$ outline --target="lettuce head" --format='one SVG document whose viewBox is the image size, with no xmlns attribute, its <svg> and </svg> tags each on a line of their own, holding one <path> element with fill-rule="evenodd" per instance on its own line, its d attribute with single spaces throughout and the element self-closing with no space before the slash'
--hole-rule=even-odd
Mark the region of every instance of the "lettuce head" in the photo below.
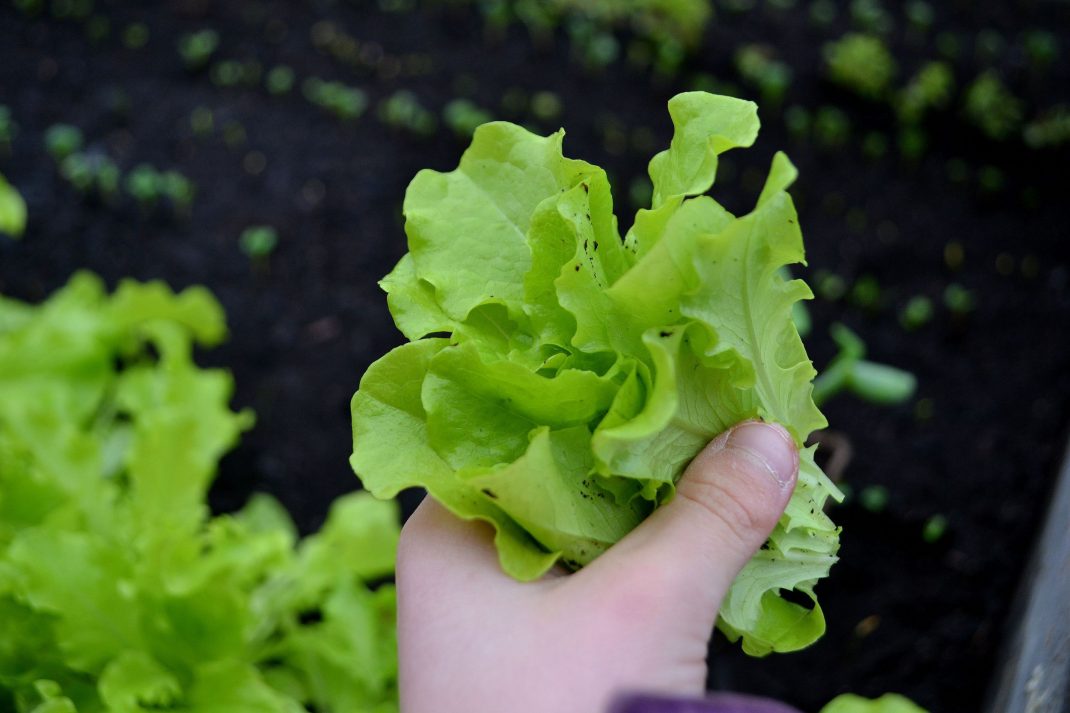
<svg viewBox="0 0 1070 713">
<path fill-rule="evenodd" d="M 813 296 L 804 282 L 784 278 L 783 266 L 804 261 L 802 236 L 788 188 L 797 172 L 786 156 L 777 152 L 755 208 L 737 217 L 705 194 L 714 183 L 720 153 L 755 142 L 759 126 L 755 103 L 693 91 L 668 102 L 675 132 L 670 147 L 651 159 L 652 203 L 637 213 L 628 231 L 620 233 L 605 170 L 562 154 L 563 131 L 544 138 L 507 122 L 481 125 L 455 171 L 419 171 L 403 202 L 409 251 L 382 282 L 397 326 L 409 340 L 369 367 L 353 400 L 354 469 L 370 492 L 385 499 L 408 487 L 422 487 L 457 516 L 492 524 L 503 570 L 522 581 L 539 577 L 558 562 L 575 569 L 593 560 L 674 495 L 674 485 L 692 458 L 715 436 L 741 420 L 758 418 L 784 425 L 799 446 L 826 422 L 811 398 L 814 370 L 791 318 L 793 304 Z M 825 629 L 813 587 L 835 561 L 839 531 L 822 510 L 828 497 L 842 497 L 815 463 L 812 448 L 803 448 L 797 489 L 767 544 L 741 572 L 721 606 L 718 627 L 752 655 L 795 650 L 814 642 Z"/>
</svg>

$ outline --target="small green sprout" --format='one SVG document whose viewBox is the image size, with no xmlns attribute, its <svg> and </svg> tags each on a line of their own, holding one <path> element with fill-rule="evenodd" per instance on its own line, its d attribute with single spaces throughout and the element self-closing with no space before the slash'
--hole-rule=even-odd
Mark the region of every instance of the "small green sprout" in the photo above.
<svg viewBox="0 0 1070 713">
<path fill-rule="evenodd" d="M 899 99 L 896 109 L 901 122 L 910 124 L 919 123 L 930 110 L 945 108 L 950 102 L 954 89 L 954 76 L 950 65 L 941 61 L 934 61 L 926 64 L 918 71 L 899 94 Z"/>
<path fill-rule="evenodd" d="M 870 275 L 866 275 L 859 278 L 852 287 L 850 295 L 850 301 L 856 305 L 868 310 L 873 310 L 879 307 L 882 295 L 879 284 L 875 277 Z"/>
<path fill-rule="evenodd" d="M 815 404 L 821 406 L 834 396 L 844 392 L 849 392 L 868 402 L 881 405 L 895 405 L 910 400 L 916 389 L 916 379 L 913 374 L 894 367 L 864 360 L 866 348 L 861 339 L 844 325 L 836 323 L 829 332 L 840 349 L 836 356 L 815 380 L 812 394 Z"/>
<path fill-rule="evenodd" d="M 922 539 L 927 543 L 934 544 L 942 539 L 945 535 L 948 528 L 948 520 L 943 514 L 935 514 L 927 519 L 922 530 Z"/>
<path fill-rule="evenodd" d="M 629 197 L 632 204 L 638 209 L 650 206 L 653 193 L 653 186 L 649 178 L 644 174 L 633 179 L 629 187 Z"/>
<path fill-rule="evenodd" d="M 905 14 L 910 24 L 915 30 L 923 32 L 927 31 L 931 28 L 935 18 L 935 13 L 932 5 L 924 0 L 912 0 L 905 5 Z"/>
<path fill-rule="evenodd" d="M 214 30 L 208 28 L 200 31 L 186 34 L 180 37 L 178 44 L 178 51 L 186 68 L 191 71 L 198 71 L 205 68 L 218 47 L 220 42 L 219 34 Z"/>
<path fill-rule="evenodd" d="M 368 102 L 366 94 L 360 89 L 348 86 L 340 82 L 326 81 L 316 77 L 312 77 L 303 81 L 302 90 L 307 100 L 338 118 L 344 121 L 352 121 L 360 118 L 366 110 Z"/>
<path fill-rule="evenodd" d="M 190 128 L 195 135 L 202 138 L 210 135 L 214 129 L 214 115 L 211 109 L 203 106 L 199 106 L 194 108 L 190 115 Z"/>
<path fill-rule="evenodd" d="M 1022 122 L 1023 103 L 1011 93 L 993 71 L 989 70 L 979 75 L 967 89 L 964 108 L 967 117 L 978 129 L 991 138 L 998 140 L 1006 139 L 1017 132 Z"/>
<path fill-rule="evenodd" d="M 262 69 L 260 63 L 254 60 L 239 61 L 233 60 L 223 60 L 212 65 L 210 72 L 211 81 L 217 86 L 228 88 L 240 86 L 255 86 L 260 80 Z"/>
<path fill-rule="evenodd" d="M 759 90 L 763 102 L 777 104 L 782 100 L 792 81 L 792 70 L 788 65 L 774 58 L 774 51 L 769 45 L 749 44 L 739 48 L 735 55 L 735 65 L 741 77 L 745 82 Z"/>
<path fill-rule="evenodd" d="M 160 175 L 155 168 L 147 164 L 140 164 L 127 174 L 125 182 L 126 191 L 132 197 L 145 209 L 154 206 L 160 197 L 161 187 Z"/>
<path fill-rule="evenodd" d="M 853 22 L 867 32 L 885 34 L 893 29 L 894 23 L 891 16 L 879 0 L 852 0 L 850 7 L 850 12 Z"/>
<path fill-rule="evenodd" d="M 838 40 L 826 44 L 823 49 L 827 77 L 833 82 L 865 98 L 872 99 L 879 99 L 887 95 L 897 72 L 897 65 L 884 41 L 877 37 L 859 33 L 848 33 Z"/>
<path fill-rule="evenodd" d="M 466 140 L 470 138 L 477 127 L 492 120 L 492 115 L 468 99 L 454 99 L 443 108 L 443 121 L 459 139 Z"/>
<path fill-rule="evenodd" d="M 76 127 L 65 124 L 57 124 L 52 126 L 45 132 L 44 138 L 46 150 L 57 163 L 81 149 L 84 143 L 82 132 Z"/>
<path fill-rule="evenodd" d="M 548 122 L 556 121 L 560 116 L 562 111 L 562 103 L 560 98 L 556 93 L 544 90 L 535 92 L 531 97 L 530 107 L 532 115 L 537 119 L 541 121 Z"/>
<path fill-rule="evenodd" d="M 278 235 L 276 229 L 270 226 L 259 225 L 246 228 L 240 235 L 239 244 L 242 252 L 255 261 L 261 262 L 267 259 L 276 249 L 278 242 Z"/>
<path fill-rule="evenodd" d="M 870 485 L 863 488 L 859 494 L 859 504 L 866 510 L 874 514 L 883 512 L 887 507 L 890 498 L 888 490 L 884 486 L 878 485 Z"/>
<path fill-rule="evenodd" d="M 831 301 L 835 301 L 841 298 L 846 294 L 847 288 L 846 281 L 839 275 L 821 269 L 815 276 L 815 287 L 817 295 L 826 300 Z"/>
<path fill-rule="evenodd" d="M 899 313 L 899 321 L 903 328 L 909 331 L 916 331 L 930 322 L 933 316 L 934 310 L 932 302 L 927 296 L 919 295 L 911 298 Z"/>
<path fill-rule="evenodd" d="M 111 34 L 111 22 L 106 16 L 100 15 L 93 15 L 85 24 L 85 32 L 88 39 L 94 44 L 98 44 L 104 41 Z"/>
<path fill-rule="evenodd" d="M 974 308 L 974 298 L 972 292 L 958 283 L 951 283 L 945 289 L 943 296 L 945 306 L 954 314 L 958 316 L 962 316 L 971 312 Z"/>
<path fill-rule="evenodd" d="M 280 96 L 290 93 L 295 83 L 295 72 L 291 67 L 284 65 L 279 65 L 274 67 L 267 73 L 265 81 L 266 86 L 269 93 L 275 96 Z"/>
<path fill-rule="evenodd" d="M 908 125 L 901 128 L 898 137 L 897 143 L 900 155 L 905 159 L 909 161 L 918 161 L 923 156 L 928 144 L 928 140 L 925 133 L 919 126 Z"/>
<path fill-rule="evenodd" d="M 814 138 L 819 147 L 826 149 L 842 148 L 846 144 L 850 135 L 850 122 L 846 114 L 840 109 L 830 106 L 823 106 L 818 109 L 815 115 L 813 125 Z"/>
<path fill-rule="evenodd" d="M 163 171 L 158 176 L 158 185 L 160 194 L 166 197 L 174 208 L 182 212 L 188 212 L 195 196 L 196 188 L 192 181 L 182 174 L 173 170 Z"/>
<path fill-rule="evenodd" d="M 24 232 L 27 218 L 27 207 L 25 201 L 15 187 L 10 184 L 2 174 L 0 174 L 0 232 L 14 238 L 20 238 Z"/>
<path fill-rule="evenodd" d="M 1061 146 L 1070 145 L 1070 105 L 1063 105 L 1054 106 L 1043 115 L 1029 122 L 1023 130 L 1023 139 L 1029 148 L 1038 149 Z"/>
<path fill-rule="evenodd" d="M 80 193 L 85 194 L 89 193 L 92 189 L 94 181 L 94 172 L 91 160 L 85 153 L 75 152 L 65 157 L 59 164 L 60 175 Z"/>
<path fill-rule="evenodd" d="M 44 10 L 45 6 L 44 0 L 13 0 L 13 4 L 18 11 L 24 15 L 29 16 L 38 15 Z"/>
<path fill-rule="evenodd" d="M 395 129 L 403 130 L 419 136 L 430 136 L 435 132 L 437 121 L 433 113 L 423 107 L 416 95 L 406 90 L 399 90 L 386 99 L 379 105 L 378 116 L 382 122 Z"/>
<path fill-rule="evenodd" d="M 122 36 L 122 41 L 125 47 L 129 49 L 140 49 L 147 45 L 149 38 L 149 28 L 143 23 L 137 22 L 129 24 L 123 29 Z"/>
<path fill-rule="evenodd" d="M 811 118 L 810 114 L 804 107 L 797 105 L 792 105 L 785 110 L 784 115 L 785 124 L 790 135 L 797 140 L 803 139 L 809 132 L 811 124 Z"/>
<path fill-rule="evenodd" d="M 10 109 L 4 105 L 0 105 L 0 148 L 8 149 L 18 133 L 18 127 L 11 115 Z"/>
<path fill-rule="evenodd" d="M 989 65 L 998 61 L 1003 54 L 1006 48 L 1006 41 L 1002 35 L 997 31 L 990 28 L 979 30 L 975 40 L 975 53 L 978 60 L 982 65 Z"/>
<path fill-rule="evenodd" d="M 1023 37 L 1023 45 L 1027 59 L 1032 67 L 1038 70 L 1046 68 L 1057 59 L 1059 52 L 1058 40 L 1053 33 L 1043 30 L 1032 30 Z"/>
<path fill-rule="evenodd" d="M 829 27 L 836 19 L 838 12 L 836 4 L 831 0 L 813 0 L 810 4 L 808 13 L 811 22 L 818 27 Z"/>
</svg>

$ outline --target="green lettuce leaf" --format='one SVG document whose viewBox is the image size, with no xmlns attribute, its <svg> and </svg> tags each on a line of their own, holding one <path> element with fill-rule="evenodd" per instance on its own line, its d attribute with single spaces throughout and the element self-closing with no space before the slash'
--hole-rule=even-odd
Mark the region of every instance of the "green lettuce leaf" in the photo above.
<svg viewBox="0 0 1070 713">
<path fill-rule="evenodd" d="M 211 517 L 205 499 L 221 458 L 253 423 L 252 413 L 230 409 L 233 379 L 223 370 L 202 369 L 193 362 L 193 346 L 214 346 L 227 335 L 223 310 L 208 291 L 194 286 L 177 294 L 161 283 L 122 282 L 111 295 L 95 276 L 83 273 L 39 307 L 0 298 L 0 600 L 0 711 L 140 713 L 144 711 L 392 711 L 397 707 L 393 587 L 379 582 L 392 575 L 399 531 L 397 506 L 360 493 L 338 499 L 321 531 L 300 541 L 286 510 L 269 496 L 257 495 L 238 513 Z"/>
<path fill-rule="evenodd" d="M 575 569 L 591 561 L 673 496 L 675 484 L 692 458 L 717 434 L 745 419 L 758 418 L 783 424 L 800 446 L 826 423 L 810 397 L 815 373 L 791 316 L 798 301 L 813 297 L 805 282 L 785 278 L 784 266 L 804 261 L 802 236 L 788 188 L 797 175 L 789 160 L 778 152 L 753 211 L 737 218 L 704 193 L 713 185 L 720 153 L 755 142 L 759 126 L 754 103 L 692 91 L 668 103 L 675 131 L 671 146 L 650 161 L 653 200 L 621 237 L 606 176 L 598 167 L 562 156 L 562 131 L 544 139 L 506 122 L 481 126 L 454 172 L 420 171 L 404 199 L 409 251 L 382 283 L 398 328 L 412 341 L 388 353 L 368 369 L 352 402 L 354 446 L 351 464 L 368 490 L 382 498 L 419 485 L 460 517 L 492 524 L 502 568 L 518 579 L 537 579 L 558 560 Z M 741 572 L 721 608 L 719 627 L 753 656 L 802 648 L 822 636 L 825 623 L 813 589 L 835 561 L 839 531 L 822 511 L 827 499 L 843 497 L 816 465 L 808 448 L 792 502 L 763 549 Z M 811 599 L 808 607 L 780 595 L 793 590 Z"/>
<path fill-rule="evenodd" d="M 838 696 L 821 709 L 820 713 L 927 713 L 926 711 L 902 695 L 891 693 L 887 693 L 875 699 L 867 699 L 854 694 L 843 694 Z"/>
</svg>

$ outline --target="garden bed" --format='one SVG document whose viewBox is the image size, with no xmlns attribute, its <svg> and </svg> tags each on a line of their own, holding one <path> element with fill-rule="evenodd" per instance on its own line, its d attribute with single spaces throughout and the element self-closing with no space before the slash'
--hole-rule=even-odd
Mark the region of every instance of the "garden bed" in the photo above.
<svg viewBox="0 0 1070 713">
<path fill-rule="evenodd" d="M 212 499 L 220 511 L 237 507 L 255 489 L 276 493 L 306 531 L 320 523 L 332 498 L 357 486 L 349 467 L 349 400 L 366 365 L 400 340 L 376 284 L 405 250 L 399 210 L 405 186 L 419 168 L 452 168 L 465 143 L 444 131 L 426 138 L 377 121 L 375 105 L 403 87 L 436 113 L 454 96 L 465 95 L 505 119 L 524 119 L 544 132 L 567 126 L 566 153 L 606 166 L 623 187 L 645 171 L 644 158 L 669 140 L 664 104 L 698 68 L 719 77 L 731 77 L 734 42 L 757 40 L 773 45 L 796 72 L 787 103 L 844 106 L 857 127 L 893 129 L 881 109 L 828 86 L 818 75 L 816 46 L 847 28 L 810 28 L 804 8 L 723 15 L 712 23 L 695 64 L 677 78 L 658 82 L 623 62 L 593 74 L 578 68 L 561 36 L 538 45 L 515 26 L 498 39 L 485 38 L 478 14 L 468 9 L 389 13 L 338 3 L 188 2 L 103 5 L 113 36 L 93 43 L 80 22 L 24 18 L 8 4 L 0 5 L 0 96 L 21 128 L 0 168 L 29 203 L 30 225 L 22 242 L 0 237 L 0 294 L 40 301 L 79 268 L 93 269 L 112 283 L 122 276 L 210 286 L 226 307 L 233 336 L 206 359 L 234 370 L 238 405 L 255 408 L 259 424 L 225 462 Z M 1070 303 L 1065 197 L 1067 155 L 989 142 L 949 114 L 930 126 L 930 148 L 919 161 L 864 157 L 856 137 L 834 151 L 791 138 L 776 109 L 763 107 L 764 128 L 753 158 L 730 163 L 728 207 L 742 209 L 755 197 L 754 172 L 782 147 L 801 168 L 796 197 L 809 255 L 808 278 L 823 269 L 842 276 L 849 286 L 870 275 L 881 288 L 877 301 L 817 300 L 809 346 L 819 370 L 834 354 L 828 324 L 841 320 L 866 339 L 871 357 L 915 372 L 919 382 L 915 401 L 889 409 L 842 397 L 825 408 L 832 429 L 849 442 L 853 455 L 842 477 L 856 494 L 874 484 L 888 488 L 887 506 L 867 509 L 854 497 L 832 514 L 843 527 L 841 561 L 818 590 L 829 625 L 825 638 L 806 652 L 754 661 L 718 640 L 711 684 L 779 697 L 812 711 L 839 692 L 902 692 L 935 712 L 978 710 L 1007 633 L 1004 622 L 1054 482 L 1070 408 L 1070 371 L 1066 348 Z M 89 148 L 110 155 L 126 171 L 141 163 L 181 170 L 198 189 L 189 216 L 81 197 L 57 172 L 43 145 L 44 129 L 60 121 L 79 126 Z M 363 118 L 347 124 L 309 104 L 298 90 L 276 97 L 258 86 L 224 88 L 184 66 L 175 48 L 180 35 L 207 27 L 220 34 L 219 57 L 291 66 L 297 75 L 343 81 L 366 90 L 372 106 Z M 1070 56 L 1066 9 L 1042 3 L 1014 7 L 941 5 L 936 26 L 969 37 L 982 27 L 999 27 L 1009 37 L 1037 25 L 1060 31 L 1063 58 Z M 324 20 L 396 61 L 401 69 L 354 68 L 321 49 Z M 554 92 L 562 113 L 540 118 L 499 108 L 509 89 Z M 1061 61 L 1040 82 L 1021 78 L 1024 96 L 1049 103 L 1070 98 L 1070 62 Z M 238 244 L 241 231 L 258 223 L 275 227 L 280 245 L 267 259 L 251 261 Z M 950 160 L 962 158 L 972 172 L 991 164 L 1006 178 L 997 190 L 947 179 Z M 917 294 L 938 304 L 934 321 L 912 332 L 901 327 L 898 311 Z M 932 44 L 896 36 L 895 55 L 906 68 L 932 56 Z M 970 290 L 974 308 L 957 314 L 940 307 L 946 287 L 954 282 Z M 131 23 L 144 23 L 149 41 L 138 49 L 119 38 Z M 936 514 L 949 522 L 944 535 L 927 542 L 922 528 Z M 200 106 L 212 112 L 208 132 L 193 129 L 190 114 Z M 619 217 L 632 213 L 628 195 L 617 195 Z M 979 68 L 968 58 L 960 66 L 963 82 Z"/>
</svg>

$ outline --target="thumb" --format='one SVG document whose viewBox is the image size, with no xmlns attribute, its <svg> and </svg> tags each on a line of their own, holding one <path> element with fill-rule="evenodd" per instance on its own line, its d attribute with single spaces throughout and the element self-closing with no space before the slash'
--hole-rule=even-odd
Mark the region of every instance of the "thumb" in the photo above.
<svg viewBox="0 0 1070 713">
<path fill-rule="evenodd" d="M 749 420 L 735 426 L 716 438 L 692 461 L 677 485 L 676 496 L 592 565 L 624 575 L 625 579 L 660 588 L 659 596 L 676 603 L 683 618 L 708 617 L 711 628 L 723 598 L 734 578 L 766 540 L 786 507 L 795 486 L 799 462 L 798 450 L 788 433 L 779 425 Z"/>
</svg>

